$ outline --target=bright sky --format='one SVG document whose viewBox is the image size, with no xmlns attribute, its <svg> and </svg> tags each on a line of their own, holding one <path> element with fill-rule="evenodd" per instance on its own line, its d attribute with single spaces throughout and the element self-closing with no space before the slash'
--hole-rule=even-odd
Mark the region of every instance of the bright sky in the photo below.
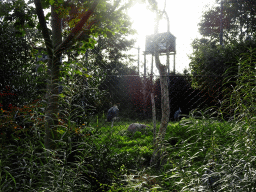
<svg viewBox="0 0 256 192">
<path fill-rule="evenodd" d="M 176 56 L 175 60 L 176 66 L 176 72 L 181 72 L 182 74 L 184 68 L 189 69 L 189 61 L 188 55 L 192 53 L 192 49 L 191 44 L 194 39 L 200 36 L 198 29 L 198 24 L 200 21 L 202 14 L 204 10 L 208 10 L 211 5 L 215 4 L 215 0 L 166 0 L 166 10 L 169 17 L 170 23 L 170 31 L 176 38 Z M 136 47 L 140 46 L 140 72 L 144 71 L 143 65 L 144 61 L 144 57 L 142 54 L 145 49 L 145 41 L 146 35 L 152 35 L 154 32 L 154 19 L 155 15 L 152 11 L 147 10 L 145 4 L 137 4 L 128 12 L 133 22 L 133 28 L 136 29 L 138 34 L 134 36 L 137 40 Z M 159 26 L 159 33 L 167 32 L 167 19 L 162 19 Z M 164 0 L 157 0 L 161 11 L 164 7 Z M 170 71 L 174 70 L 173 69 L 173 57 L 174 56 L 170 55 Z M 151 56 L 147 55 L 147 67 L 151 67 Z M 138 51 L 135 48 L 132 53 L 136 54 L 136 60 Z M 161 61 L 166 63 L 166 56 Z M 133 64 L 137 66 L 137 62 Z"/>
</svg>

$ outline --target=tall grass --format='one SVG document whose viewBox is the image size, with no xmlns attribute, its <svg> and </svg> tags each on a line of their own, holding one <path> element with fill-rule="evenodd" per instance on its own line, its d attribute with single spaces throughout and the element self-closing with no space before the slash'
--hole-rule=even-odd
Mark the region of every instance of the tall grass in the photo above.
<svg viewBox="0 0 256 192">
<path fill-rule="evenodd" d="M 255 138 L 256 108 L 255 96 L 256 90 L 256 69 L 255 50 L 249 49 L 247 53 L 244 53 L 241 57 L 239 65 L 240 69 L 235 85 L 229 99 L 223 101 L 228 103 L 229 108 L 234 110 L 230 122 L 214 123 L 209 118 L 203 121 L 191 120 L 182 121 L 181 126 L 188 124 L 192 125 L 185 131 L 191 133 L 191 137 L 187 137 L 183 142 L 182 149 L 177 153 L 180 157 L 178 161 L 173 161 L 174 167 L 168 171 L 173 173 L 167 179 L 173 186 L 177 186 L 178 191 L 255 191 L 256 185 L 256 155 L 256 147 L 253 138 Z"/>
<path fill-rule="evenodd" d="M 240 61 L 240 73 L 230 95 L 229 100 L 225 100 L 222 104 L 233 109 L 233 117 L 228 121 L 213 119 L 210 114 L 211 110 L 198 112 L 196 116 L 200 113 L 201 119 L 195 119 L 193 114 L 188 118 L 184 118 L 179 122 L 170 122 L 167 128 L 166 135 L 162 149 L 159 167 L 150 167 L 150 160 L 153 150 L 153 136 L 151 122 L 140 122 L 147 124 L 150 128 L 132 134 L 127 131 L 128 125 L 135 122 L 128 119 L 115 123 L 112 129 L 110 123 L 105 122 L 105 118 L 98 115 L 88 119 L 87 112 L 79 105 L 71 105 L 75 97 L 76 87 L 65 87 L 65 96 L 62 101 L 62 110 L 59 115 L 58 136 L 56 140 L 57 150 L 47 151 L 44 147 L 44 115 L 42 111 L 42 103 L 37 102 L 27 106 L 25 111 L 21 109 L 23 120 L 28 123 L 21 128 L 14 118 L 16 111 L 1 111 L 1 125 L 0 187 L 0 191 L 141 191 L 256 191 L 256 153 L 254 141 L 255 137 L 255 67 L 255 50 L 249 50 Z M 51 178 L 45 184 L 45 174 Z M 80 121 L 75 121 L 78 116 Z M 220 117 L 222 112 L 220 107 Z"/>
<path fill-rule="evenodd" d="M 142 172 L 138 171 L 124 175 L 127 183 L 126 190 L 135 191 L 145 191 L 149 190 L 149 175 L 157 180 L 156 185 L 152 185 L 150 189 L 157 191 L 256 191 L 256 148 L 254 140 L 255 136 L 255 123 L 256 115 L 255 111 L 256 107 L 255 97 L 256 89 L 256 71 L 255 50 L 249 49 L 247 53 L 244 53 L 241 57 L 239 65 L 239 74 L 236 79 L 235 86 L 231 87 L 231 93 L 221 104 L 230 111 L 230 116 L 229 121 L 217 121 L 212 119 L 208 109 L 205 113 L 201 112 L 201 119 L 194 119 L 193 115 L 188 119 L 183 119 L 174 130 L 170 124 L 167 130 L 167 136 L 163 156 L 167 157 L 167 160 L 161 168 L 153 169 L 149 167 Z M 218 113 L 220 117 L 224 116 L 223 106 Z"/>
</svg>

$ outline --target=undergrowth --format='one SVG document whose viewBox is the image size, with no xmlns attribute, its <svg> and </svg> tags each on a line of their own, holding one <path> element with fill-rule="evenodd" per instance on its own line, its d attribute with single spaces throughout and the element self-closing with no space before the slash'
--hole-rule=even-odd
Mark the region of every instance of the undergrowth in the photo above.
<svg viewBox="0 0 256 192">
<path fill-rule="evenodd" d="M 62 111 L 58 116 L 59 122 L 57 126 L 58 136 L 55 141 L 57 146 L 55 150 L 46 150 L 44 146 L 44 111 L 40 110 L 46 106 L 42 101 L 36 101 L 21 108 L 10 107 L 8 111 L 1 110 L 0 134 L 0 191 L 112 191 L 221 191 L 256 191 L 256 177 L 255 122 L 255 72 L 251 68 L 255 50 L 251 50 L 243 56 L 243 61 L 240 65 L 242 71 L 237 78 L 236 87 L 233 87 L 229 97 L 222 102 L 222 106 L 218 112 L 219 119 L 213 119 L 207 111 L 201 111 L 201 119 L 193 119 L 193 112 L 188 118 L 184 118 L 178 122 L 170 122 L 167 128 L 161 153 L 160 166 L 150 167 L 150 161 L 153 150 L 153 140 L 152 125 L 150 121 L 141 122 L 150 127 L 133 135 L 126 130 L 133 120 L 115 122 L 113 128 L 110 123 L 105 121 L 105 117 L 93 115 L 89 121 L 83 110 L 78 106 L 72 106 L 74 88 L 66 88 L 66 96 L 63 100 Z M 226 105 L 233 109 L 234 114 L 228 122 L 222 118 L 227 108 Z M 79 113 L 79 124 L 75 121 Z"/>
</svg>

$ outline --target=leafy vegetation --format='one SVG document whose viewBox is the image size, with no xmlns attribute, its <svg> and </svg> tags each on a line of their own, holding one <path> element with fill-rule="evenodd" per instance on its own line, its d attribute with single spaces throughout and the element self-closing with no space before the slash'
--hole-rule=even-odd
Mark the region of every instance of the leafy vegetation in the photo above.
<svg viewBox="0 0 256 192">
<path fill-rule="evenodd" d="M 0 35 L 1 49 L 0 56 L 1 58 L 0 63 L 1 67 L 0 72 L 0 90 L 1 94 L 0 98 L 0 102 L 3 106 L 1 107 L 7 110 L 10 103 L 11 104 L 17 106 L 21 106 L 25 104 L 29 100 L 37 99 L 38 95 L 36 80 L 38 78 L 32 70 L 34 68 L 32 67 L 33 59 L 32 54 L 33 50 L 25 39 L 17 36 L 18 31 L 14 28 L 13 24 L 9 24 L 5 22 L 0 21 Z"/>
<path fill-rule="evenodd" d="M 190 64 L 192 83 L 192 87 L 196 88 L 209 93 L 210 96 L 216 98 L 215 106 L 222 106 L 223 116 L 227 120 L 235 115 L 233 110 L 229 108 L 230 94 L 238 84 L 237 79 L 241 72 L 240 67 L 241 69 L 240 63 L 245 61 L 244 58 L 244 54 L 248 53 L 250 49 L 255 49 L 255 12 L 254 8 L 255 2 L 248 0 L 243 1 L 237 0 L 239 1 L 218 1 L 220 6 L 212 7 L 204 12 L 201 22 L 199 24 L 199 31 L 203 37 L 200 39 L 195 39 L 192 44 L 193 52 L 190 56 L 191 61 Z M 252 69 L 255 65 L 254 61 L 251 56 L 246 58 L 252 58 L 252 62 L 247 62 L 246 66 Z"/>
<path fill-rule="evenodd" d="M 150 163 L 154 147 L 151 121 L 140 122 L 149 126 L 149 128 L 134 134 L 127 132 L 127 127 L 134 121 L 126 119 L 115 123 L 111 129 L 110 123 L 105 122 L 105 116 L 94 115 L 90 120 L 90 126 L 86 124 L 79 124 L 70 117 L 75 114 L 72 107 L 72 87 L 63 89 L 66 96 L 66 106 L 59 118 L 57 148 L 47 155 L 43 142 L 44 133 L 43 124 L 44 116 L 41 110 L 43 102 L 37 101 L 19 109 L 11 106 L 8 111 L 1 109 L 1 191 L 79 191 L 83 190 L 90 191 L 191 191 L 208 191 L 232 191 L 236 190 L 255 191 L 255 146 L 254 142 L 255 132 L 255 110 L 254 94 L 255 82 L 251 80 L 254 75 L 253 70 L 247 70 L 254 58 L 254 51 L 250 50 L 242 56 L 244 61 L 240 63 L 241 73 L 231 94 L 230 100 L 224 101 L 223 105 L 229 104 L 231 109 L 235 109 L 236 115 L 229 122 L 221 119 L 212 118 L 207 111 L 198 116 L 199 112 L 191 113 L 189 118 L 184 118 L 179 122 L 169 122 L 161 153 L 160 164 L 151 167 Z M 46 174 L 52 178 L 47 184 L 44 179 Z M 16 111 L 19 111 L 21 119 L 15 120 Z M 219 118 L 223 114 L 220 107 Z M 84 120 L 88 119 L 85 115 Z"/>
<path fill-rule="evenodd" d="M 150 119 L 141 119 L 137 116 L 142 110 L 137 108 L 144 106 L 139 102 L 143 101 L 140 91 L 144 82 L 136 74 L 135 70 L 128 67 L 129 59 L 124 62 L 125 51 L 133 43 L 123 38 L 122 33 L 127 31 L 130 25 L 125 16 L 120 17 L 122 25 L 115 26 L 122 11 L 122 7 L 110 17 L 105 20 L 105 24 L 113 28 L 102 32 L 98 25 L 91 30 L 96 40 L 84 36 L 83 40 L 79 39 L 69 51 L 63 53 L 68 56 L 68 61 L 60 64 L 60 76 L 58 77 L 62 84 L 62 90 L 56 94 L 59 98 L 58 113 L 50 114 L 57 120 L 51 133 L 55 148 L 49 148 L 45 146 L 46 133 L 45 128 L 47 119 L 46 107 L 48 103 L 44 98 L 44 92 L 37 92 L 36 96 L 42 96 L 37 101 L 30 98 L 19 98 L 22 102 L 17 102 L 20 106 L 12 105 L 0 106 L 0 191 L 124 191 L 255 191 L 256 181 L 255 177 L 256 155 L 254 139 L 255 132 L 255 50 L 253 42 L 248 42 L 233 44 L 226 48 L 219 47 L 208 41 L 197 42 L 198 50 L 195 54 L 193 70 L 199 74 L 210 74 L 211 66 L 217 63 L 207 58 L 216 58 L 221 61 L 225 62 L 221 54 L 225 53 L 225 57 L 229 57 L 229 53 L 235 53 L 229 64 L 219 70 L 228 77 L 223 82 L 226 89 L 222 90 L 223 98 L 219 108 L 191 111 L 190 115 L 177 122 L 168 122 L 164 137 L 157 144 L 161 145 L 156 165 L 151 164 L 154 151 L 157 147 L 153 140 L 153 127 Z M 7 66 L 12 66 L 12 62 L 19 64 L 13 72 L 23 72 L 20 82 L 28 76 L 33 68 L 29 64 L 36 64 L 23 55 L 25 51 L 14 57 L 12 53 L 2 56 L 7 56 L 3 72 L 9 72 Z M 123 109 L 132 104 L 129 109 L 120 112 L 121 121 L 114 122 L 114 126 L 105 121 L 107 115 L 101 112 L 106 110 L 110 103 L 118 100 L 123 103 Z M 173 77 L 169 80 L 174 84 L 169 88 L 172 90 L 179 85 L 179 91 L 183 92 L 193 86 L 199 89 L 212 86 L 211 79 L 207 81 L 194 80 L 191 85 L 182 78 Z M 14 18 L 17 29 L 25 34 L 24 24 L 30 22 L 29 26 L 33 24 L 31 16 L 20 22 L 26 12 L 31 15 L 30 9 L 25 9 L 24 14 L 17 4 Z M 6 47 L 23 48 L 23 39 L 17 37 L 13 42 L 4 37 L 11 37 L 13 33 L 8 34 L 3 30 L 1 41 Z M 127 131 L 128 126 L 135 121 L 145 124 L 149 127 L 133 134 Z M 109 13 L 106 6 L 116 6 L 102 3 L 97 11 L 99 22 Z M 64 15 L 69 25 L 75 25 L 82 10 L 77 10 L 74 14 Z M 45 71 L 40 72 L 40 80 L 30 81 L 31 85 L 30 90 L 44 80 Z M 27 87 L 14 83 L 8 75 L 8 81 L 24 91 Z M 158 79 L 155 83 L 155 91 L 160 93 L 160 82 Z M 13 96 L 11 91 L 1 92 L 1 96 Z M 55 1 L 43 1 L 43 6 L 47 7 Z M 176 93 L 170 93 L 171 102 L 176 97 Z M 148 80 L 146 88 L 150 89 L 152 85 Z M 121 79 L 119 75 L 132 75 Z M 59 10 L 64 2 L 59 1 Z M 159 109 L 162 102 L 156 101 Z M 158 132 L 161 122 L 157 121 Z M 224 118 L 227 113 L 229 117 L 228 121 Z M 69 34 L 69 31 L 64 31 L 64 36 Z M 132 114 L 121 115 L 132 111 Z M 123 29 L 118 31 L 115 27 Z M 124 91 L 125 86 L 129 91 Z M 8 26 L 13 27 L 9 22 Z"/>
<path fill-rule="evenodd" d="M 59 118 L 58 131 L 61 139 L 57 141 L 58 149 L 52 151 L 50 156 L 44 155 L 43 137 L 44 133 L 40 125 L 41 119 L 33 118 L 33 126 L 22 129 L 23 136 L 18 135 L 17 129 L 12 129 L 8 124 L 9 135 L 12 137 L 7 138 L 1 134 L 1 191 L 19 191 L 23 190 L 32 191 L 39 191 L 43 190 L 50 191 L 79 191 L 83 190 L 90 191 L 146 191 L 150 189 L 157 191 L 173 191 L 210 190 L 211 188 L 222 191 L 227 191 L 237 189 L 254 189 L 255 159 L 255 147 L 253 141 L 255 133 L 252 122 L 234 122 L 218 121 L 205 116 L 200 119 L 194 119 L 192 113 L 190 118 L 184 118 L 179 122 L 169 123 L 164 141 L 164 146 L 161 152 L 161 164 L 156 167 L 149 167 L 153 149 L 153 136 L 151 123 L 145 122 L 150 128 L 134 134 L 126 131 L 131 121 L 116 122 L 115 126 L 111 128 L 110 124 L 103 119 L 95 118 L 90 127 L 85 125 L 77 125 L 71 122 L 65 122 Z M 46 172 L 51 175 L 51 182 L 46 185 L 43 178 Z M 30 115 L 36 117 L 38 108 L 30 106 Z M 213 186 L 208 183 L 211 179 L 217 180 Z"/>
<path fill-rule="evenodd" d="M 219 6 L 210 7 L 210 9 L 206 10 L 203 15 L 201 22 L 199 24 L 199 30 L 202 35 L 206 37 L 210 37 L 213 41 L 219 40 L 219 34 L 222 27 L 223 31 L 223 36 L 224 42 L 231 43 L 234 41 L 241 41 L 245 40 L 249 36 L 255 36 L 255 26 L 256 22 L 255 17 L 255 10 L 254 8 L 256 4 L 255 1 L 248 0 L 226 1 L 222 1 L 218 0 Z M 222 3 L 222 8 L 220 7 Z"/>
</svg>

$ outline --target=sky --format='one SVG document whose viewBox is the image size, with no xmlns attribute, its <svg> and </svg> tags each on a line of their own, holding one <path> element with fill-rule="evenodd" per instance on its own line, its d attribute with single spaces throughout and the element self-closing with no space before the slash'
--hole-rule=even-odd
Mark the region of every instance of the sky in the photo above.
<svg viewBox="0 0 256 192">
<path fill-rule="evenodd" d="M 215 0 L 166 0 L 166 11 L 169 17 L 170 31 L 176 38 L 176 49 L 175 64 L 176 72 L 183 73 L 184 68 L 189 69 L 189 63 L 190 61 L 188 57 L 193 51 L 191 44 L 194 39 L 201 37 L 198 31 L 198 23 L 200 22 L 203 11 L 208 10 L 212 5 L 216 5 Z M 144 71 L 143 65 L 144 61 L 143 51 L 145 50 L 145 43 L 146 35 L 152 35 L 154 32 L 154 20 L 155 14 L 146 8 L 145 4 L 140 4 L 138 3 L 127 12 L 131 18 L 133 22 L 132 27 L 137 30 L 137 34 L 133 37 L 138 41 L 135 43 L 135 47 L 140 47 L 140 72 Z M 159 33 L 167 32 L 167 19 L 161 19 L 159 26 Z M 160 9 L 162 10 L 164 7 L 164 0 L 157 0 Z M 170 70 L 173 71 L 173 57 L 171 54 L 170 59 Z M 151 66 L 151 56 L 147 56 L 147 67 Z M 131 52 L 135 55 L 135 59 L 137 59 L 138 50 L 134 48 Z M 161 62 L 166 63 L 166 56 L 161 58 Z M 138 66 L 137 62 L 133 65 Z M 149 72 L 149 68 L 147 71 Z M 157 75 L 157 71 L 155 74 Z"/>
</svg>

